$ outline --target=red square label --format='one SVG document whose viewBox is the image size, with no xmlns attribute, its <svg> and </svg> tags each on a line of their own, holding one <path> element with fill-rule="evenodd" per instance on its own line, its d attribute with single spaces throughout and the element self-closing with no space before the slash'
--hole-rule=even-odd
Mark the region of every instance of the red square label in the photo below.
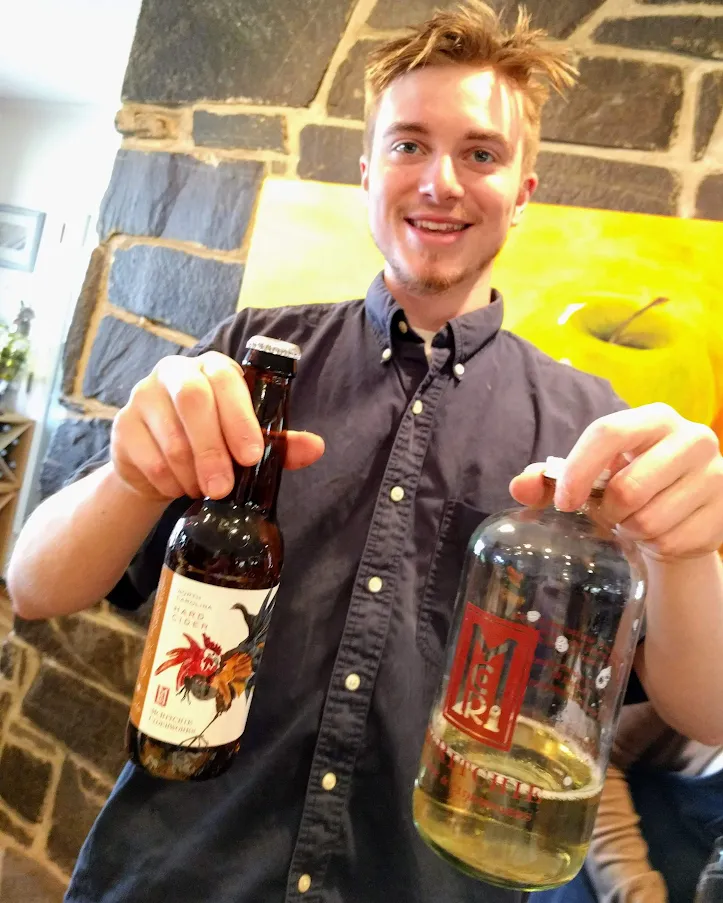
<svg viewBox="0 0 723 903">
<path fill-rule="evenodd" d="M 517 718 L 521 707 L 538 641 L 538 631 L 530 626 L 513 622 L 483 611 L 468 602 L 463 620 L 449 682 L 444 710 L 444 717 L 458 729 L 489 746 L 505 750 L 510 748 Z"/>
<path fill-rule="evenodd" d="M 155 699 L 155 703 L 161 707 L 165 707 L 168 701 L 169 691 L 168 687 L 159 685 L 156 689 Z"/>
</svg>

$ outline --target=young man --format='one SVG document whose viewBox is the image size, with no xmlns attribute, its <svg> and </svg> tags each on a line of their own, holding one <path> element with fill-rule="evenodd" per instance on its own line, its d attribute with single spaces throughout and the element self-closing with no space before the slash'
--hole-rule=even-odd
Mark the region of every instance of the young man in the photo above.
<svg viewBox="0 0 723 903">
<path fill-rule="evenodd" d="M 714 743 L 723 733 L 723 656 L 723 582 L 716 550 L 723 540 L 723 464 L 712 432 L 659 405 L 628 411 L 606 383 L 556 363 L 501 328 L 503 300 L 490 287 L 492 263 L 535 189 L 534 163 L 546 83 L 561 86 L 571 70 L 523 21 L 506 35 L 491 12 L 478 5 L 443 14 L 375 53 L 368 70 L 369 130 L 362 170 L 372 232 L 387 262 L 365 299 L 344 304 L 241 311 L 185 357 L 165 359 L 139 384 L 114 423 L 109 459 L 38 508 L 21 534 L 8 574 L 16 610 L 25 617 L 46 617 L 83 609 L 109 593 L 117 604 L 138 605 L 155 588 L 167 535 L 191 495 L 224 496 L 232 484 L 231 456 L 248 466 L 260 456 L 261 438 L 237 361 L 250 334 L 261 333 L 299 343 L 304 351 L 291 401 L 295 422 L 311 432 L 291 434 L 278 514 L 286 540 L 285 572 L 240 754 L 227 775 L 199 785 L 157 781 L 128 765 L 84 846 L 66 899 L 71 903 L 252 903 L 307 900 L 331 902 L 515 901 L 522 897 L 468 879 L 436 857 L 418 838 L 411 817 L 411 794 L 432 696 L 436 689 L 465 542 L 484 515 L 510 505 L 510 492 L 524 505 L 541 499 L 540 461 L 550 454 L 570 457 L 556 500 L 566 510 L 581 506 L 597 474 L 608 465 L 618 468 L 603 501 L 608 517 L 641 542 L 651 570 L 647 636 L 635 663 L 648 695 L 667 719 L 686 734 Z"/>
</svg>

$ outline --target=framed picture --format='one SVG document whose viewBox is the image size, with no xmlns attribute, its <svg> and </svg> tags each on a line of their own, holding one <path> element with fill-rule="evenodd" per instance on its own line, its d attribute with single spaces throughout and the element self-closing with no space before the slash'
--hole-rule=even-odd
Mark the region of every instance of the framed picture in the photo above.
<svg viewBox="0 0 723 903">
<path fill-rule="evenodd" d="M 34 268 L 45 219 L 45 213 L 13 206 L 0 204 L 0 266 L 8 268 L 32 272 Z"/>
</svg>

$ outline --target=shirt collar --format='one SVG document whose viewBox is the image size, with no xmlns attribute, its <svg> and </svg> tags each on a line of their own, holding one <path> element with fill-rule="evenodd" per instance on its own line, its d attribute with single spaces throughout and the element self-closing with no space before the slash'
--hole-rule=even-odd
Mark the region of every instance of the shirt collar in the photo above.
<svg viewBox="0 0 723 903">
<path fill-rule="evenodd" d="M 495 337 L 501 328 L 504 313 L 502 296 L 498 291 L 493 289 L 490 304 L 452 319 L 437 335 L 434 343 L 439 343 L 441 338 L 444 342 L 452 344 L 454 352 L 452 363 L 464 363 L 485 345 Z M 395 339 L 401 336 L 396 324 L 405 317 L 403 311 L 386 286 L 382 272 L 373 281 L 366 296 L 366 309 L 370 322 L 383 350 L 389 349 L 393 353 Z"/>
</svg>

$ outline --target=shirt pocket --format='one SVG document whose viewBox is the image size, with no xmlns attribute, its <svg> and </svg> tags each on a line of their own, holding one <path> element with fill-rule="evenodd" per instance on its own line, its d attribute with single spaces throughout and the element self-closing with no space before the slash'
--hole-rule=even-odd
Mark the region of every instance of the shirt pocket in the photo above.
<svg viewBox="0 0 723 903">
<path fill-rule="evenodd" d="M 418 617 L 418 629 L 417 636 L 419 649 L 428 661 L 438 669 L 442 664 L 469 540 L 479 525 L 487 518 L 488 514 L 479 509 L 458 501 L 449 501 L 445 508 Z"/>
</svg>

